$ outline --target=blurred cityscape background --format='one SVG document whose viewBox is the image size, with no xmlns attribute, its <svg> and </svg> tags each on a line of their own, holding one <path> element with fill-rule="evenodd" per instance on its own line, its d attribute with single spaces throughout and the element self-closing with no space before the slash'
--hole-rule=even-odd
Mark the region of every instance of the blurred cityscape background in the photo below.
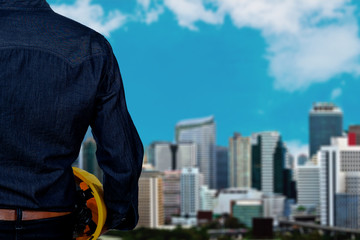
<svg viewBox="0 0 360 240">
<path fill-rule="evenodd" d="M 248 137 L 236 132 L 228 138 L 228 146 L 217 146 L 216 141 L 216 122 L 214 116 L 195 119 L 180 120 L 174 127 L 176 142 L 153 141 L 146 149 L 142 174 L 139 183 L 139 211 L 140 219 L 137 227 L 168 229 L 174 229 L 179 226 L 186 228 L 209 225 L 217 223 L 221 226 L 233 218 L 235 223 L 233 227 L 239 231 L 230 230 L 226 234 L 236 236 L 244 235 L 257 224 L 258 232 L 252 232 L 261 236 L 265 233 L 266 238 L 273 236 L 272 230 L 280 232 L 287 231 L 293 227 L 326 231 L 332 234 L 339 232 L 347 238 L 360 236 L 360 201 L 360 125 L 349 125 L 344 132 L 342 110 L 332 103 L 319 102 L 314 104 L 308 114 L 309 132 L 309 151 L 295 157 L 290 153 L 279 132 L 275 131 L 257 132 Z M 95 174 L 101 180 L 102 173 L 96 162 L 96 142 L 89 137 L 83 144 L 77 166 Z M 220 234 L 213 228 L 212 236 Z M 266 232 L 266 228 L 272 229 Z"/>
<path fill-rule="evenodd" d="M 130 233 L 110 232 L 101 239 L 346 239 L 360 239 L 360 116 L 358 95 L 360 66 L 359 1 L 332 0 L 324 1 L 302 0 L 124 0 L 48 0 L 54 11 L 80 22 L 103 34 L 109 41 L 118 60 L 124 83 L 128 107 L 145 147 L 143 171 L 139 183 L 139 225 Z M 85 137 L 78 160 L 74 164 L 93 173 L 102 180 L 102 173 L 96 161 L 96 144 L 89 130 Z"/>
</svg>

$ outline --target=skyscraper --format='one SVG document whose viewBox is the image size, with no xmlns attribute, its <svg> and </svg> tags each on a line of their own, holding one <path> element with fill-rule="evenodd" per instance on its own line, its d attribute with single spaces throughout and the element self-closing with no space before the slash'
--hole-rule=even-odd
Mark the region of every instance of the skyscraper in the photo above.
<svg viewBox="0 0 360 240">
<path fill-rule="evenodd" d="M 291 170 L 285 168 L 285 162 L 287 155 L 287 151 L 286 147 L 282 141 L 279 133 L 275 131 L 270 131 L 266 132 L 254 133 L 251 140 L 252 146 L 252 187 L 257 189 L 267 194 L 278 193 L 285 195 L 289 198 L 295 196 L 295 185 L 292 181 L 292 177 Z"/>
<path fill-rule="evenodd" d="M 314 103 L 312 108 L 309 114 L 309 135 L 310 155 L 310 159 L 319 150 L 321 146 L 326 146 L 330 145 L 330 141 L 331 137 L 343 136 L 342 135 L 343 114 L 340 108 L 331 103 Z"/>
<path fill-rule="evenodd" d="M 242 137 L 240 133 L 235 133 L 234 136 L 229 138 L 229 177 L 230 187 L 251 187 L 251 141 L 250 137 Z"/>
<path fill-rule="evenodd" d="M 260 161 L 257 159 L 255 159 L 255 162 L 260 162 L 261 167 L 260 168 L 260 176 L 261 188 L 259 189 L 265 193 L 274 193 L 275 187 L 275 177 L 274 175 L 275 171 L 275 167 L 279 164 L 275 164 L 275 152 L 277 148 L 280 138 L 280 134 L 277 132 L 263 132 L 252 135 L 254 139 L 258 140 L 259 136 L 261 140 L 261 144 L 260 153 Z M 282 160 L 285 161 L 285 159 Z"/>
<path fill-rule="evenodd" d="M 182 216 L 186 216 L 195 217 L 200 207 L 200 197 L 199 193 L 200 189 L 200 177 L 199 170 L 196 168 L 183 168 L 181 174 L 181 214 Z"/>
<path fill-rule="evenodd" d="M 359 229 L 360 225 L 360 172 L 360 146 L 348 146 L 348 139 L 345 137 L 339 137 L 337 138 L 332 138 L 331 145 L 329 146 L 323 146 L 318 153 L 318 157 L 320 165 L 320 204 L 321 224 L 325 225 Z"/>
<path fill-rule="evenodd" d="M 137 227 L 141 227 L 156 228 L 161 225 L 164 225 L 164 216 L 163 193 L 163 185 L 162 181 L 161 172 L 151 170 L 148 166 L 144 166 L 139 181 L 139 221 Z"/>
<path fill-rule="evenodd" d="M 164 172 L 163 181 L 163 187 L 164 207 L 165 223 L 170 225 L 171 221 L 171 217 L 174 215 L 180 215 L 181 194 L 180 191 L 180 179 L 181 173 L 180 169 L 175 171 L 166 171 Z"/>
<path fill-rule="evenodd" d="M 175 134 L 177 143 L 184 142 L 193 142 L 197 144 L 197 150 L 198 166 L 200 171 L 204 176 L 204 184 L 210 186 L 210 188 L 216 188 L 216 160 L 215 162 L 216 154 L 216 133 L 214 117 L 210 115 L 210 117 L 195 119 L 185 120 L 181 121 L 176 124 Z"/>
<path fill-rule="evenodd" d="M 217 181 L 216 185 L 216 189 L 219 189 L 228 188 L 229 184 L 228 185 L 229 166 L 228 149 L 227 147 L 217 146 L 216 151 L 216 177 Z"/>
<path fill-rule="evenodd" d="M 162 171 L 176 170 L 180 170 L 184 167 L 195 167 L 197 164 L 197 148 L 196 143 L 188 142 L 183 142 L 175 144 L 169 142 L 165 142 L 157 141 L 151 143 L 147 150 L 148 162 L 154 166 L 155 170 Z"/>
<path fill-rule="evenodd" d="M 312 208 L 316 209 L 317 214 L 319 213 L 320 205 L 320 198 L 319 191 L 320 187 L 319 170 L 319 165 L 315 165 L 313 162 L 309 161 L 307 163 L 297 167 L 297 188 L 298 192 L 297 199 L 297 203 L 299 206 L 303 206 L 308 208 Z"/>
</svg>

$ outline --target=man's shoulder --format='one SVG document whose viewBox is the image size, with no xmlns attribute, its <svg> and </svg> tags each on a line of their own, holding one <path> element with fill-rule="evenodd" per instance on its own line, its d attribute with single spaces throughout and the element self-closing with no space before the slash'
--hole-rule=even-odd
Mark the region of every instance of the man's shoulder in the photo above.
<svg viewBox="0 0 360 240">
<path fill-rule="evenodd" d="M 42 45 L 45 47 L 51 48 L 52 51 L 61 53 L 71 64 L 76 65 L 89 58 L 96 56 L 108 56 L 110 49 L 110 45 L 104 36 L 93 29 L 82 24 L 76 21 L 52 11 L 51 15 L 46 19 L 47 23 L 46 35 L 51 36 L 51 43 Z"/>
</svg>

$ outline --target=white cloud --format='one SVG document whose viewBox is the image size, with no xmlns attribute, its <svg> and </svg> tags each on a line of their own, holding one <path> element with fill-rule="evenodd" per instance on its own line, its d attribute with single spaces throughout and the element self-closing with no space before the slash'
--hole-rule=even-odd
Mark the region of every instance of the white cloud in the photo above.
<svg viewBox="0 0 360 240">
<path fill-rule="evenodd" d="M 248 27 L 259 30 L 266 41 L 268 45 L 265 58 L 269 60 L 269 74 L 275 78 L 274 88 L 290 91 L 306 89 L 312 84 L 327 81 L 335 76 L 344 73 L 353 74 L 357 76 L 360 72 L 360 67 L 358 59 L 360 52 L 360 41 L 358 35 L 358 26 L 354 9 L 349 0 L 330 0 L 324 1 L 314 0 L 187 0 L 163 0 L 164 6 L 174 13 L 180 26 L 186 27 L 192 30 L 198 30 L 196 23 L 201 22 L 212 24 L 221 24 L 226 16 L 230 17 L 234 25 L 239 28 Z M 147 6 L 150 0 L 138 0 Z"/>
<path fill-rule="evenodd" d="M 117 10 L 112 10 L 106 15 L 101 5 L 91 3 L 91 0 L 78 0 L 72 5 L 61 4 L 52 6 L 54 10 L 93 28 L 108 37 L 111 32 L 119 28 L 129 21 L 142 22 L 149 24 L 156 22 L 166 9 L 174 14 L 180 26 L 193 30 L 198 30 L 197 24 L 201 22 L 213 25 L 218 25 L 224 22 L 225 17 L 229 17 L 237 28 L 249 27 L 258 30 L 264 38 L 267 44 L 265 57 L 269 62 L 268 74 L 274 78 L 274 88 L 289 91 L 303 90 L 315 83 L 325 82 L 334 77 L 344 73 L 356 76 L 360 75 L 360 48 L 359 29 L 355 9 L 350 0 L 329 0 L 325 1 L 317 0 L 137 0 L 137 7 L 134 13 L 126 15 Z"/>
<path fill-rule="evenodd" d="M 77 0 L 74 4 L 70 5 L 65 4 L 57 5 L 51 5 L 52 9 L 56 12 L 60 14 L 75 20 L 93 29 L 106 36 L 110 36 L 110 33 L 124 25 L 127 19 L 127 16 L 123 14 L 118 10 L 114 10 L 105 15 L 104 10 L 101 5 L 91 3 L 91 0 Z"/>
<path fill-rule="evenodd" d="M 164 5 L 169 9 L 176 15 L 178 22 L 180 26 L 186 27 L 192 30 L 196 30 L 198 29 L 195 25 L 196 22 L 201 21 L 210 24 L 219 24 L 223 22 L 223 16 L 217 12 L 210 9 L 206 9 L 204 0 L 164 0 Z"/>
<path fill-rule="evenodd" d="M 342 89 L 341 88 L 337 88 L 333 90 L 331 94 L 331 99 L 334 100 L 340 96 L 342 95 Z"/>
<path fill-rule="evenodd" d="M 134 16 L 132 20 L 145 22 L 146 24 L 150 24 L 158 21 L 159 17 L 164 11 L 164 7 L 159 0 L 152 0 L 154 1 L 148 0 L 137 0 L 138 8 L 138 9 L 137 13 L 135 17 Z"/>
<path fill-rule="evenodd" d="M 307 144 L 302 144 L 300 141 L 296 140 L 292 140 L 290 141 L 286 141 L 286 145 L 290 154 L 292 154 L 295 158 L 296 159 L 301 154 L 306 154 L 308 156 L 309 149 L 309 145 Z"/>
</svg>

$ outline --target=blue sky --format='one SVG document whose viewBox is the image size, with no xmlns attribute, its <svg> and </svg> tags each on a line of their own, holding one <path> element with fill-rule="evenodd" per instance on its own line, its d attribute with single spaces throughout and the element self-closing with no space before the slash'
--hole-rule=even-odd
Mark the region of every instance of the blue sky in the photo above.
<svg viewBox="0 0 360 240">
<path fill-rule="evenodd" d="M 106 36 L 112 45 L 122 73 L 129 110 L 145 146 L 156 140 L 174 141 L 174 125 L 180 120 L 214 115 L 217 126 L 217 144 L 227 146 L 229 137 L 235 132 L 239 132 L 246 136 L 255 132 L 271 130 L 279 131 L 293 153 L 307 152 L 308 136 L 308 113 L 313 102 L 330 101 L 340 106 L 344 113 L 344 130 L 351 124 L 360 123 L 358 92 L 360 88 L 360 65 L 359 12 L 355 1 L 337 0 L 317 1 L 309 0 L 119 0 L 48 0 L 54 10 L 93 28 Z"/>
</svg>

